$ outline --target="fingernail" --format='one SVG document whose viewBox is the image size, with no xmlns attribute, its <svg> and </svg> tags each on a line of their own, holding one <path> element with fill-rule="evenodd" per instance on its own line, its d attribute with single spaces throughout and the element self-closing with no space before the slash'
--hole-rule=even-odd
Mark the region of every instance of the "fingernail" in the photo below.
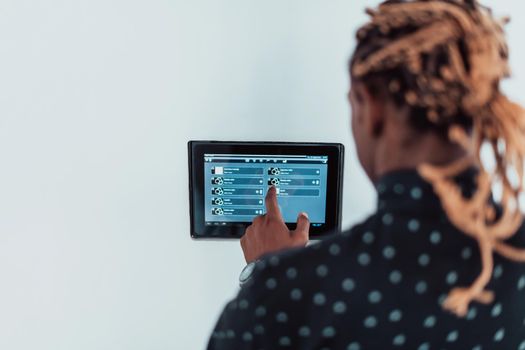
<svg viewBox="0 0 525 350">
<path fill-rule="evenodd" d="M 309 219 L 308 214 L 305 212 L 301 212 L 300 215 L 305 217 L 305 218 Z"/>
</svg>

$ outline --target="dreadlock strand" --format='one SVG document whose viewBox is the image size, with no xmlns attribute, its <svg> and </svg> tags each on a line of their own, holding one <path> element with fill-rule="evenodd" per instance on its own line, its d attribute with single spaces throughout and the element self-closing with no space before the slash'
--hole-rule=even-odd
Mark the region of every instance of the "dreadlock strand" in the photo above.
<svg viewBox="0 0 525 350">
<path fill-rule="evenodd" d="M 435 46 L 446 42 L 459 34 L 457 32 L 453 26 L 447 26 L 445 22 L 438 22 L 390 45 L 361 61 L 356 62 L 353 67 L 352 72 L 354 76 L 358 78 L 372 71 L 392 68 L 402 62 L 413 63 L 416 59 L 419 60 L 420 53 L 430 52 Z"/>
<path fill-rule="evenodd" d="M 387 16 L 396 16 L 414 18 L 416 19 L 412 23 L 417 23 L 417 19 L 417 18 L 421 18 L 422 15 L 429 18 L 441 19 L 445 17 L 453 18 L 458 24 L 461 27 L 468 33 L 474 30 L 475 26 L 470 16 L 458 6 L 446 1 L 438 1 L 412 1 L 399 4 L 383 4 L 379 6 L 379 11 Z"/>
<path fill-rule="evenodd" d="M 516 261 L 525 261 L 525 249 L 518 249 L 502 242 L 496 242 L 494 248 L 495 251 L 499 254 L 511 260 Z"/>
</svg>

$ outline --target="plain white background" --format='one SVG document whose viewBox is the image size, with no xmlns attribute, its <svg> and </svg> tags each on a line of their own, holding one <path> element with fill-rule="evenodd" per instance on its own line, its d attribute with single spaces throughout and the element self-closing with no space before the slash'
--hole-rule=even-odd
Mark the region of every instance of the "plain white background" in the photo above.
<svg viewBox="0 0 525 350">
<path fill-rule="evenodd" d="M 202 349 L 224 303 L 236 294 L 238 274 L 244 263 L 238 242 L 195 242 L 189 236 L 186 142 L 191 139 L 309 141 L 343 142 L 347 147 L 343 226 L 347 227 L 373 211 L 375 200 L 373 190 L 357 164 L 349 129 L 350 114 L 345 95 L 349 85 L 346 69 L 356 27 L 364 21 L 363 8 L 378 2 L 341 0 L 319 1 L 115 0 L 2 0 L 0 4 L 0 349 L 32 349 Z M 515 20 L 509 27 L 515 79 L 504 86 L 510 95 L 521 101 L 525 85 L 525 52 L 520 35 L 525 32 L 522 1 L 492 1 L 498 13 L 514 15 Z"/>
</svg>

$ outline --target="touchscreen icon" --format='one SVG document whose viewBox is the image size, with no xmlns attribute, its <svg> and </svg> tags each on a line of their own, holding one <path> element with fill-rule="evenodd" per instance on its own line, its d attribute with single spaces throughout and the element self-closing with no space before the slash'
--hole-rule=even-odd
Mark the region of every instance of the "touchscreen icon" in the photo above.
<svg viewBox="0 0 525 350">
<path fill-rule="evenodd" d="M 219 177 L 215 177 L 213 178 L 212 179 L 212 184 L 219 185 L 223 185 L 224 181 L 223 182 L 223 178 Z"/>
<path fill-rule="evenodd" d="M 213 173 L 211 174 L 219 175 L 223 175 L 224 171 L 224 169 L 225 168 L 217 166 L 219 167 L 216 167 L 212 168 L 211 172 Z"/>
<path fill-rule="evenodd" d="M 268 173 L 270 175 L 280 175 L 281 172 L 279 168 L 274 167 L 270 167 L 272 168 L 269 168 Z"/>
<path fill-rule="evenodd" d="M 219 187 L 217 188 L 213 188 L 212 190 L 212 194 L 219 195 L 223 195 L 224 193 L 223 189 Z"/>
<path fill-rule="evenodd" d="M 278 186 L 280 184 L 280 180 L 277 178 L 270 178 L 268 182 L 268 185 Z"/>
<path fill-rule="evenodd" d="M 212 214 L 215 215 L 222 215 L 224 214 L 224 210 L 221 208 L 212 208 Z"/>
</svg>

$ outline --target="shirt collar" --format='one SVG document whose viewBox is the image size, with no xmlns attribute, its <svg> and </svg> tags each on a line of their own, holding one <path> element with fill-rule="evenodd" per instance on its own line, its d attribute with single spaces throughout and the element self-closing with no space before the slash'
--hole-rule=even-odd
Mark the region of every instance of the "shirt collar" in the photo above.
<svg viewBox="0 0 525 350">
<path fill-rule="evenodd" d="M 390 172 L 381 177 L 375 185 L 378 196 L 378 211 L 390 211 L 394 210 L 399 211 L 422 212 L 440 214 L 443 212 L 439 199 L 435 193 L 431 184 L 422 178 L 416 169 L 403 169 Z M 453 178 L 461 188 L 464 196 L 468 198 L 474 193 L 476 186 L 476 174 L 479 172 L 474 168 L 470 168 Z"/>
</svg>

